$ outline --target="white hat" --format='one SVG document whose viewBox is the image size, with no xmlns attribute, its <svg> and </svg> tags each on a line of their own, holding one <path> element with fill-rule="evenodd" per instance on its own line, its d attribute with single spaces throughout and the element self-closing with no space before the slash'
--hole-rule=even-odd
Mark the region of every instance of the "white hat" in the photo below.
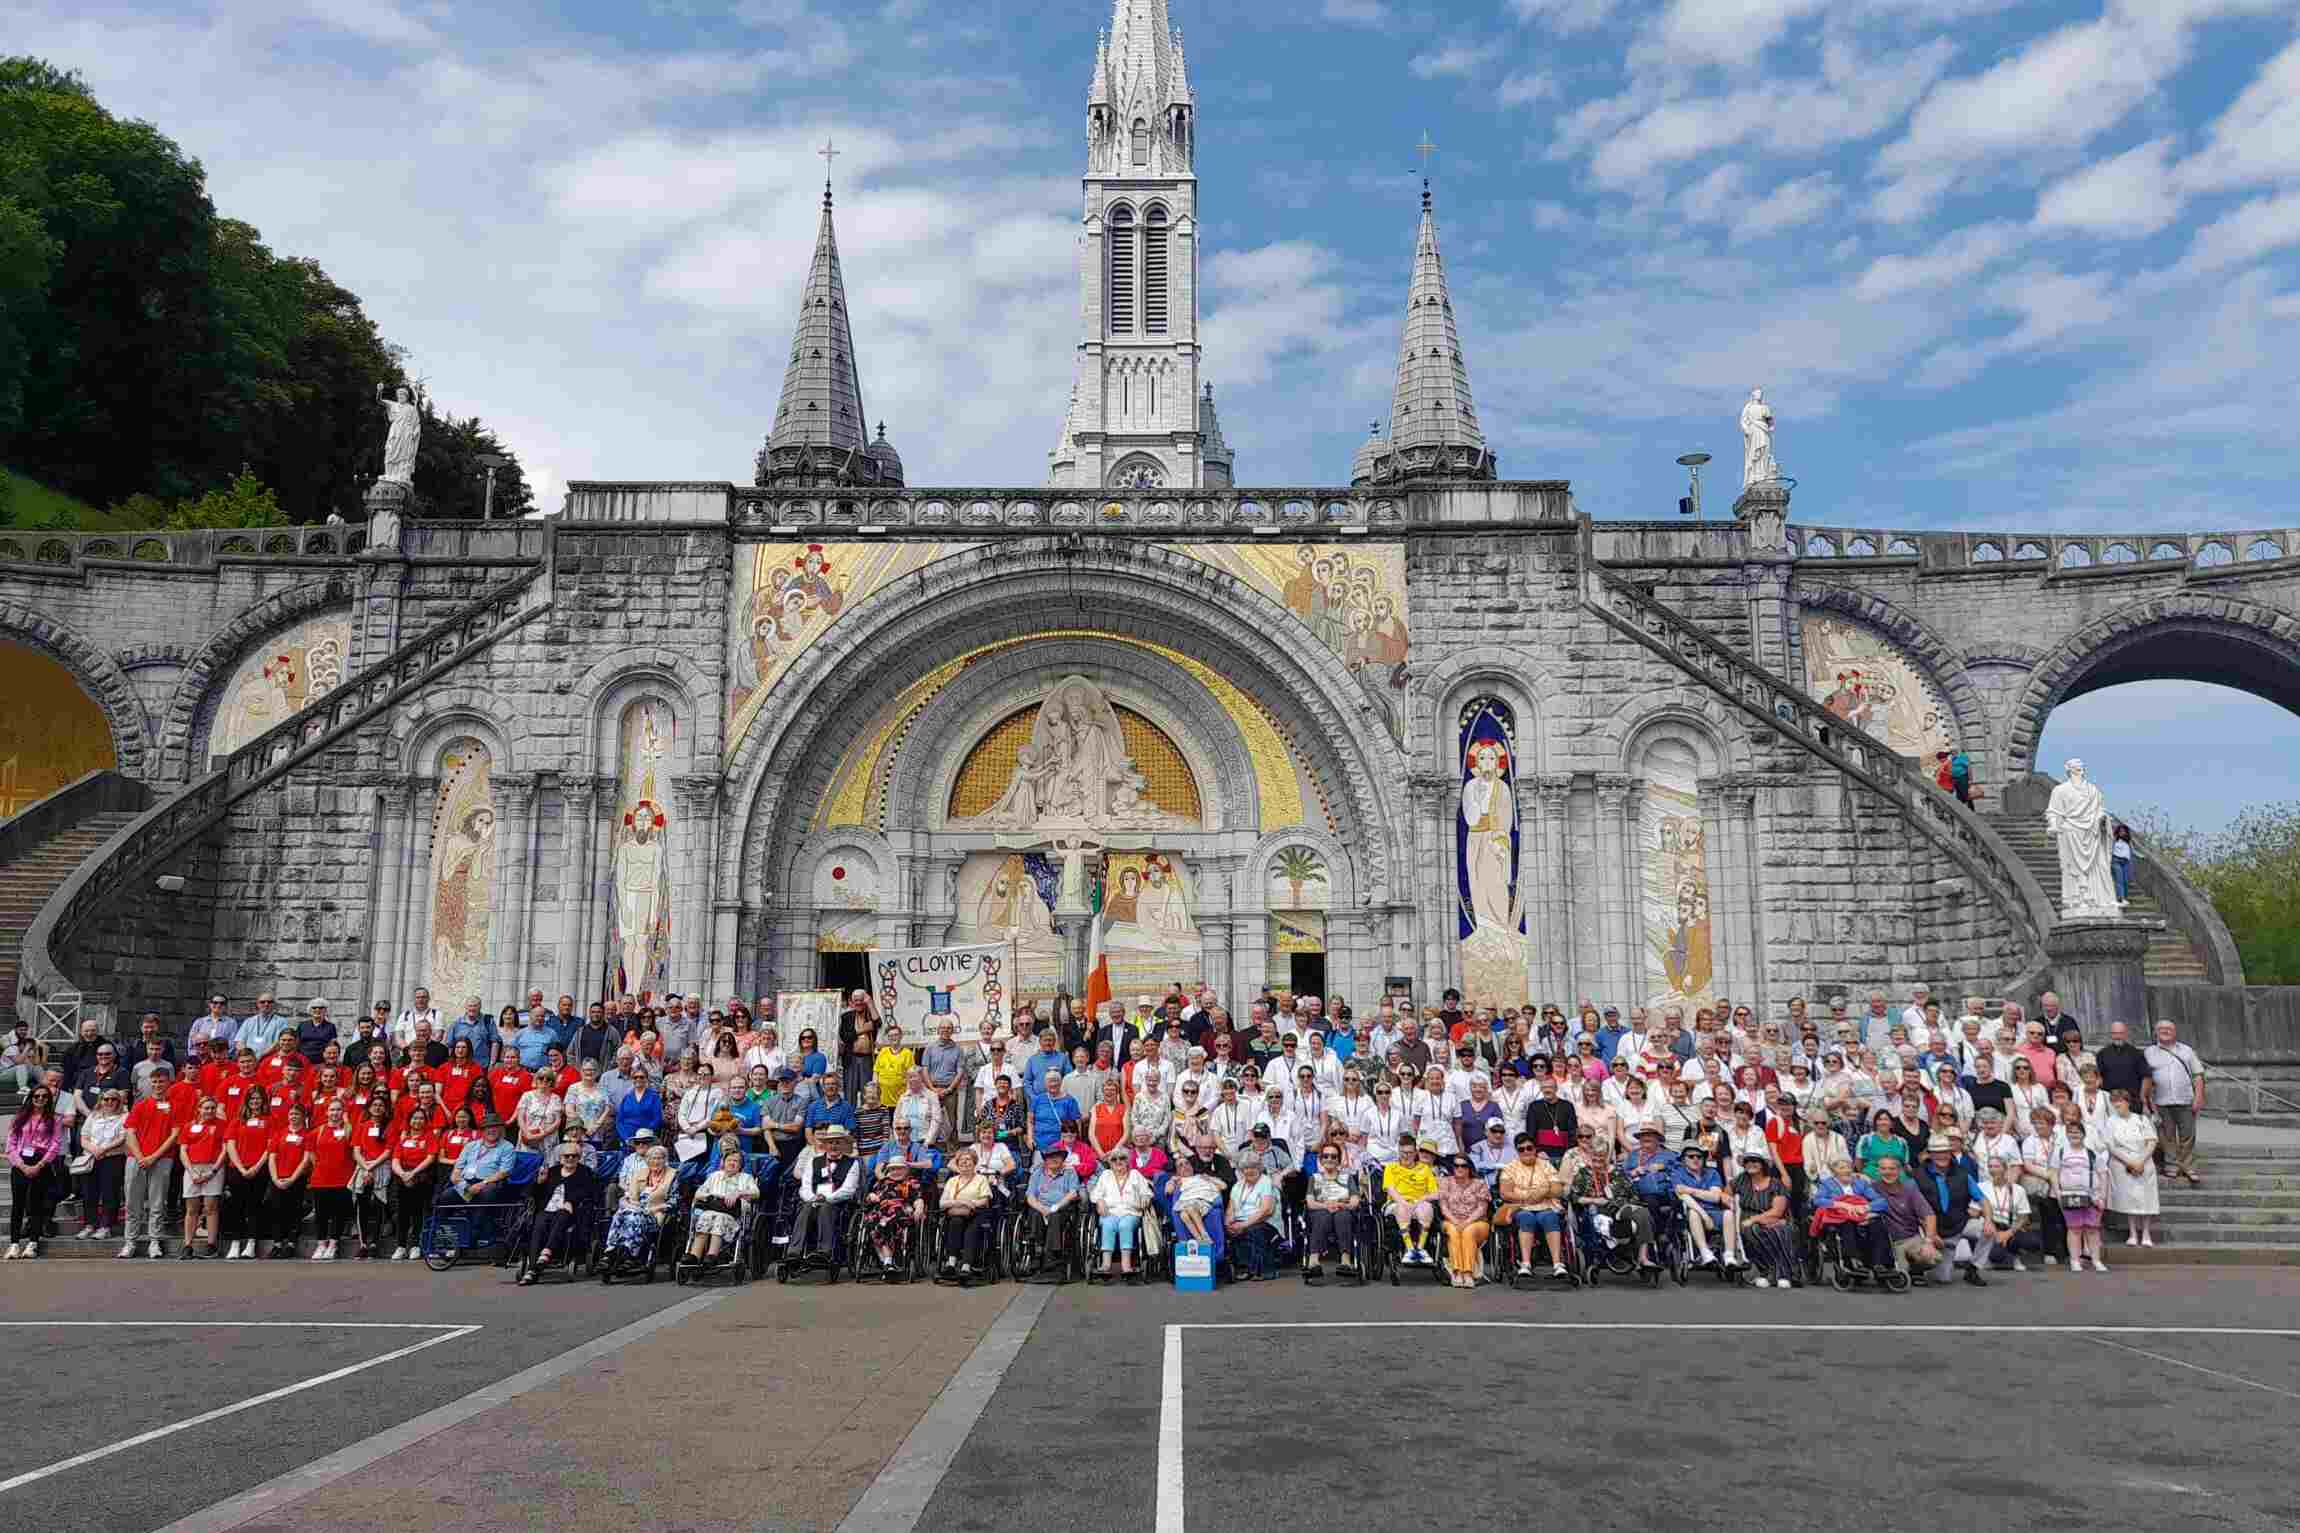
<svg viewBox="0 0 2300 1533">
<path fill-rule="evenodd" d="M 329 1002 L 323 998 L 315 998 L 307 1003 L 307 1010 L 318 1011 L 329 1009 Z"/>
<path fill-rule="evenodd" d="M 1157 1003 L 1153 996 L 1145 994 L 1137 997 L 1137 1006 L 1144 1008 L 1154 1008 Z"/>
</svg>

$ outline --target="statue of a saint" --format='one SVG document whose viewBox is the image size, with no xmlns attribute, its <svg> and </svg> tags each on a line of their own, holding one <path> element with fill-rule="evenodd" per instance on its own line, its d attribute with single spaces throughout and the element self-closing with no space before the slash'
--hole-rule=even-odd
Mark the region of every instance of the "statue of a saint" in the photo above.
<svg viewBox="0 0 2300 1533">
<path fill-rule="evenodd" d="M 1755 484 L 1779 479 L 1780 475 L 1773 448 L 1775 417 L 1771 407 L 1765 402 L 1761 388 L 1753 388 L 1740 414 L 1739 425 L 1744 438 L 1744 488 Z"/>
<path fill-rule="evenodd" d="M 377 384 L 377 396 L 388 419 L 381 482 L 411 483 L 416 462 L 421 426 L 420 410 L 412 400 L 410 391 L 405 385 L 398 387 L 392 397 L 384 397 L 383 385 Z"/>
<path fill-rule="evenodd" d="M 2116 917 L 2120 911 L 2112 871 L 2113 830 L 2100 789 L 2088 780 L 2081 759 L 2071 759 L 2064 763 L 2065 780 L 2052 790 L 2046 812 L 2047 826 L 2057 845 L 2061 876 L 2060 906 L 2063 918 Z"/>
<path fill-rule="evenodd" d="M 1130 759 L 1116 712 L 1096 684 L 1082 676 L 1069 676 L 1056 683 L 1038 711 L 1028 742 L 1019 749 L 1014 769 L 1000 798 L 986 812 L 959 823 L 1000 830 L 1084 830 L 1186 828 L 1190 822 L 1157 808 L 1147 799 L 1147 780 Z"/>
</svg>

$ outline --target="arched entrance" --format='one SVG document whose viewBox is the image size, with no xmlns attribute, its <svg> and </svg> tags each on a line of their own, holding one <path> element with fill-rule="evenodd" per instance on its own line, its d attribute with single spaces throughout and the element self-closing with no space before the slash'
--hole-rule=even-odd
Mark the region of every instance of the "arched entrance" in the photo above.
<svg viewBox="0 0 2300 1533">
<path fill-rule="evenodd" d="M 720 963 L 730 985 L 810 978 L 826 915 L 836 917 L 842 941 L 868 931 L 884 946 L 967 938 L 977 925 L 960 898 L 1015 893 L 1005 856 L 1055 856 L 1025 834 L 969 820 L 984 794 L 964 773 L 1068 676 L 1082 676 L 1127 716 L 1128 756 L 1157 756 L 1146 742 L 1163 739 L 1200 796 L 1198 814 L 1160 821 L 1163 828 L 1102 838 L 1113 881 L 1132 865 L 1142 886 L 1159 884 L 1158 855 L 1186 877 L 1206 929 L 1205 975 L 1236 989 L 1267 974 L 1267 907 L 1249 865 L 1265 833 L 1294 825 L 1346 847 L 1353 886 L 1386 891 L 1406 863 L 1400 843 L 1404 761 L 1383 725 L 1367 716 L 1358 684 L 1292 614 L 1224 573 L 1168 550 L 1117 542 L 1036 540 L 995 544 L 942 559 L 857 605 L 777 682 L 779 705 L 762 711 L 733 750 L 728 777 L 743 849 L 721 878 L 720 910 L 742 910 Z M 1378 975 L 1391 933 L 1355 910 L 1332 945 L 1334 966 Z M 869 897 L 826 891 L 825 856 L 851 846 L 876 882 Z M 1032 862 L 1024 870 L 1049 908 L 1050 869 Z"/>
<path fill-rule="evenodd" d="M 87 773 L 119 765 L 112 728 L 103 709 L 65 665 L 44 652 L 7 639 L 0 639 L 0 675 L 8 679 L 0 691 L 0 788 L 0 820 L 12 816 Z"/>
</svg>

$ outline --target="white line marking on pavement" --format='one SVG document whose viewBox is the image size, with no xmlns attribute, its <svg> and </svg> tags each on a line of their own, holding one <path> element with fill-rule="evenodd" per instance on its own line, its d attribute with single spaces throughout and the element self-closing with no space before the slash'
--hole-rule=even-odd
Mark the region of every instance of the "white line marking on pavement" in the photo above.
<svg viewBox="0 0 2300 1533">
<path fill-rule="evenodd" d="M 2153 1360 L 2157 1362 L 2193 1371 L 2292 1399 L 2300 1399 L 2300 1393 L 2180 1359 L 2134 1347 L 2096 1335 L 2089 1338 L 2098 1344 Z"/>
<path fill-rule="evenodd" d="M 1568 1331 L 1813 1333 L 2024 1334 L 2100 1337 L 2162 1335 L 2300 1338 L 2300 1328 L 2257 1328 L 2231 1327 L 1848 1323 L 1807 1325 L 1783 1323 L 1462 1321 L 1432 1320 L 1428 1321 L 1343 1321 L 1185 1322 L 1168 1329 L 1198 1331 L 1280 1329 L 1518 1329 Z"/>
<path fill-rule="evenodd" d="M 375 1358 L 347 1366 L 163 1426 L 1 1481 L 0 1494 L 38 1481 L 223 1418 L 347 1378 L 358 1373 L 482 1330 L 480 1325 L 462 1325 L 445 1329 L 441 1334 L 393 1350 Z"/>
<path fill-rule="evenodd" d="M 101 1321 L 79 1320 L 25 1320 L 21 1321 L 0 1321 L 0 1327 L 53 1327 L 76 1328 L 149 1327 L 175 1330 L 194 1328 L 322 1328 L 332 1331 L 372 1329 L 414 1329 L 443 1331 L 470 1328 L 448 1323 L 302 1321 L 189 1321 L 169 1320 Z"/>
<path fill-rule="evenodd" d="M 972 1431 L 1055 1290 L 1050 1285 L 1026 1285 L 1009 1303 L 837 1528 L 836 1533 L 909 1533 L 918 1523 L 947 1470 Z"/>
<path fill-rule="evenodd" d="M 395 1453 L 492 1409 L 730 1296 L 722 1291 L 688 1299 L 409 1420 L 169 1524 L 156 1533 L 228 1533 L 268 1514 L 273 1514 Z"/>
<path fill-rule="evenodd" d="M 1182 1325 L 1165 1326 L 1157 1475 L 1156 1533 L 1183 1533 L 1185 1494 L 1183 1444 Z"/>
</svg>

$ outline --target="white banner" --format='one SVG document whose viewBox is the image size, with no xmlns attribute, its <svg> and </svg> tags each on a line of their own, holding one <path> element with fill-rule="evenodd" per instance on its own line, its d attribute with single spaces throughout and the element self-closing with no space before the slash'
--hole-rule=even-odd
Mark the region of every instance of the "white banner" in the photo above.
<svg viewBox="0 0 2300 1533">
<path fill-rule="evenodd" d="M 930 949 L 872 949 L 871 968 L 882 1018 L 900 1025 L 905 1046 L 919 1048 L 935 1037 L 938 1024 L 947 1018 L 956 1023 L 956 1040 L 975 1043 L 1004 1019 L 1013 981 L 1013 947 L 1003 943 Z"/>
<path fill-rule="evenodd" d="M 843 993 L 834 989 L 779 993 L 776 1004 L 778 1035 L 782 1046 L 792 1060 L 792 1067 L 797 1068 L 799 1034 L 803 1030 L 813 1030 L 817 1036 L 817 1052 L 822 1053 L 833 1073 L 841 1068 L 841 1051 L 838 1033 L 838 1023 L 844 1000 Z"/>
</svg>

